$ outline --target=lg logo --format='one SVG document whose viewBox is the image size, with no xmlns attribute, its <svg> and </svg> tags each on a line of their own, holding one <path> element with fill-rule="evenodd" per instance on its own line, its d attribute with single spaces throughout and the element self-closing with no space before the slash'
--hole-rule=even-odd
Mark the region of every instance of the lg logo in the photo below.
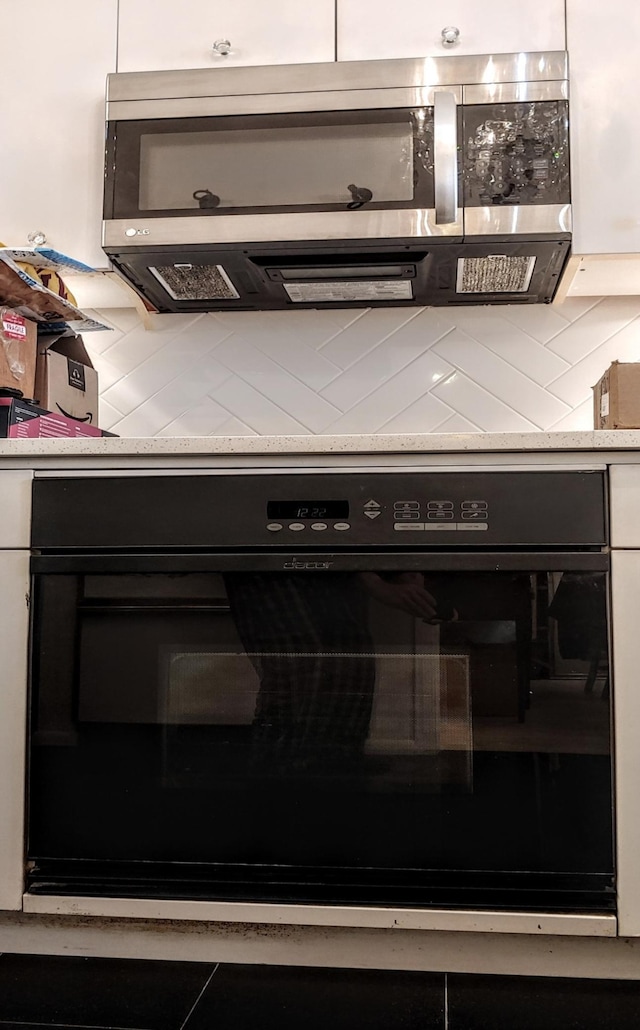
<svg viewBox="0 0 640 1030">
<path fill-rule="evenodd" d="M 124 232 L 127 237 L 133 237 L 139 235 L 150 235 L 151 230 L 146 228 L 142 229 L 138 228 L 131 227 L 124 230 Z"/>
</svg>

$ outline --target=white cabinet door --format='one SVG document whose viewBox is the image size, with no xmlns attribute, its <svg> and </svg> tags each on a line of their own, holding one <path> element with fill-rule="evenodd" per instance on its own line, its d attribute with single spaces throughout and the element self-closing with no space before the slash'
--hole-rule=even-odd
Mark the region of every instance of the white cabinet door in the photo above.
<svg viewBox="0 0 640 1030">
<path fill-rule="evenodd" d="M 62 0 L 57 4 L 31 4 L 9 3 L 2 5 L 2 34 L 4 41 L 0 70 L 2 160 L 0 164 L 0 239 L 9 246 L 28 246 L 28 233 L 44 231 L 48 244 L 97 268 L 109 266 L 100 245 L 104 162 L 104 103 L 106 75 L 115 69 L 117 14 L 117 0 Z"/>
<path fill-rule="evenodd" d="M 640 53 L 640 7 L 635 0 L 614 0 L 604 5 L 588 0 L 567 0 L 567 31 L 570 68 L 570 134 L 572 174 L 573 250 L 575 254 L 640 253 L 640 194 L 637 171 L 640 160 L 640 135 L 635 95 Z"/>
<path fill-rule="evenodd" d="M 620 464 L 610 467 L 610 510 L 611 544 L 613 548 L 632 548 L 640 551 L 640 464 Z"/>
<path fill-rule="evenodd" d="M 29 614 L 27 597 L 29 589 L 29 551 L 0 551 L 0 575 L 2 582 L 3 599 L 0 608 L 0 664 L 2 688 L 0 692 L 0 835 L 0 910 L 16 910 L 22 908 L 23 879 L 24 875 L 25 747 L 27 724 L 27 682 Z"/>
<path fill-rule="evenodd" d="M 565 49 L 564 0 L 540 0 L 522 7 L 509 0 L 431 0 L 396 0 L 390 3 L 385 0 L 338 0 L 338 59 L 346 61 L 431 56 L 503 53 Z M 459 29 L 459 35 L 453 46 L 443 44 L 442 30 L 449 27 Z"/>
<path fill-rule="evenodd" d="M 312 0 L 306 3 L 299 0 L 236 0 L 232 3 L 208 0 L 120 0 L 118 71 L 135 71 L 334 61 L 335 57 L 335 17 L 334 0 Z M 231 46 L 228 54 L 215 53 L 212 47 L 218 41 L 225 41 Z"/>
<path fill-rule="evenodd" d="M 638 609 L 640 602 L 640 550 L 613 550 L 612 554 L 611 597 L 612 638 L 615 700 L 614 712 L 615 722 L 613 739 L 615 743 L 617 887 L 618 933 L 624 937 L 640 937 L 640 821 L 638 817 L 638 798 L 640 791 L 640 693 L 638 689 L 638 669 L 640 665 L 640 637 L 638 633 Z M 636 504 L 636 521 L 640 513 Z"/>
</svg>

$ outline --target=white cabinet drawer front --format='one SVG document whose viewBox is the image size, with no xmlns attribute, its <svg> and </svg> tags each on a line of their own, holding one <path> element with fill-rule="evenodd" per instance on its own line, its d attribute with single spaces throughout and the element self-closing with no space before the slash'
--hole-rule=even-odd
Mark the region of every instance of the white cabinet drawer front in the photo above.
<svg viewBox="0 0 640 1030">
<path fill-rule="evenodd" d="M 28 548 L 30 541 L 31 496 L 32 472 L 24 470 L 10 471 L 0 470 L 0 549 L 9 548 Z"/>
<path fill-rule="evenodd" d="M 335 15 L 334 0 L 314 0 L 310 4 L 294 0 L 237 0 L 233 3 L 223 3 L 218 0 L 185 0 L 181 4 L 171 0 L 120 0 L 118 70 L 122 72 L 205 67 L 210 68 L 248 65 L 281 64 L 331 61 L 335 60 Z M 230 43 L 230 53 L 214 53 L 213 46 L 218 40 Z"/>
<path fill-rule="evenodd" d="M 640 464 L 638 465 L 615 465 L 610 470 L 611 543 L 613 548 L 640 548 Z"/>
<path fill-rule="evenodd" d="M 338 60 L 392 59 L 408 57 L 503 53 L 565 49 L 564 0 L 540 0 L 537 4 L 519 8 L 510 0 L 450 0 L 397 0 L 392 5 L 382 0 L 338 0 Z M 442 29 L 453 26 L 459 30 L 459 36 L 454 46 L 443 45 Z"/>
<path fill-rule="evenodd" d="M 1 3 L 3 47 L 0 76 L 3 104 L 0 116 L 4 157 L 0 165 L 0 195 L 2 199 L 1 240 L 8 246 L 29 247 L 28 234 L 42 230 L 49 245 L 92 266 L 106 269 L 108 262 L 101 248 L 101 229 L 104 174 L 104 109 L 106 74 L 115 71 L 116 52 L 117 0 L 65 0 L 64 4 Z"/>
</svg>

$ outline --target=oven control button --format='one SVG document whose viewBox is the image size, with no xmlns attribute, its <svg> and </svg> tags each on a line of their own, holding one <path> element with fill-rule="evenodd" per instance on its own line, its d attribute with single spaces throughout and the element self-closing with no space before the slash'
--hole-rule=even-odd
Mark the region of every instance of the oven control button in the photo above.
<svg viewBox="0 0 640 1030">
<path fill-rule="evenodd" d="M 419 510 L 420 506 L 419 501 L 396 501 L 394 504 L 394 508 L 396 511 L 403 510 Z"/>
<path fill-rule="evenodd" d="M 376 501 L 371 499 L 362 506 L 366 509 L 370 509 L 379 508 L 382 506 Z"/>
<path fill-rule="evenodd" d="M 431 510 L 427 512 L 427 519 L 431 521 L 438 521 L 453 520 L 454 516 L 453 511 L 443 510 L 438 509 L 436 510 Z"/>
<path fill-rule="evenodd" d="M 283 525 L 279 523 L 269 523 L 266 527 L 268 531 L 275 532 L 279 531 L 283 529 Z"/>
<path fill-rule="evenodd" d="M 483 500 L 466 500 L 461 502 L 461 507 L 462 511 L 469 510 L 487 510 L 488 506 L 487 502 Z"/>
<path fill-rule="evenodd" d="M 347 530 L 351 528 L 349 523 L 345 522 L 338 522 L 333 525 L 334 530 L 342 531 Z"/>
<path fill-rule="evenodd" d="M 471 520 L 480 521 L 487 520 L 488 514 L 486 510 L 464 510 L 460 513 L 463 520 Z"/>
<path fill-rule="evenodd" d="M 365 510 L 364 515 L 370 519 L 375 519 L 381 515 L 381 510 Z"/>
<path fill-rule="evenodd" d="M 394 530 L 399 531 L 420 531 L 425 529 L 424 523 L 414 522 L 407 523 L 401 522 L 396 522 L 394 525 Z"/>
<path fill-rule="evenodd" d="M 436 511 L 453 510 L 454 506 L 452 501 L 429 501 L 427 504 L 427 510 L 432 511 Z"/>
<path fill-rule="evenodd" d="M 405 520 L 417 520 L 420 518 L 420 514 L 419 510 L 403 510 L 399 511 L 394 511 L 394 520 L 398 521 Z"/>
<path fill-rule="evenodd" d="M 311 529 L 318 531 L 326 530 L 328 527 L 326 523 L 320 522 L 316 522 L 311 524 Z"/>
<path fill-rule="evenodd" d="M 305 529 L 305 524 L 298 522 L 290 523 L 288 528 L 293 531 L 301 531 Z"/>
</svg>

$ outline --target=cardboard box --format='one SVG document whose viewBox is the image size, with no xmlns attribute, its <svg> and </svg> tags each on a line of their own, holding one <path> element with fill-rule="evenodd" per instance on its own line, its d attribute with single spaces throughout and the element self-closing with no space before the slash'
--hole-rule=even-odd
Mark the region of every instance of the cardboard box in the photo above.
<svg viewBox="0 0 640 1030">
<path fill-rule="evenodd" d="M 36 361 L 37 327 L 33 322 L 7 307 L 0 307 L 0 387 L 8 387 L 21 391 L 24 397 L 33 398 L 34 392 Z"/>
<path fill-rule="evenodd" d="M 49 412 L 29 402 L 7 398 L 0 398 L 0 438 L 69 438 L 112 437 L 116 435 L 89 424 L 55 413 Z"/>
<path fill-rule="evenodd" d="M 42 336 L 38 341 L 35 386 L 35 398 L 42 408 L 93 426 L 98 426 L 98 376 L 92 364 L 81 337 L 67 334 L 60 336 Z"/>
<path fill-rule="evenodd" d="M 593 388 L 594 398 L 594 429 L 640 429 L 640 363 L 621 363 L 615 360 Z"/>
</svg>

